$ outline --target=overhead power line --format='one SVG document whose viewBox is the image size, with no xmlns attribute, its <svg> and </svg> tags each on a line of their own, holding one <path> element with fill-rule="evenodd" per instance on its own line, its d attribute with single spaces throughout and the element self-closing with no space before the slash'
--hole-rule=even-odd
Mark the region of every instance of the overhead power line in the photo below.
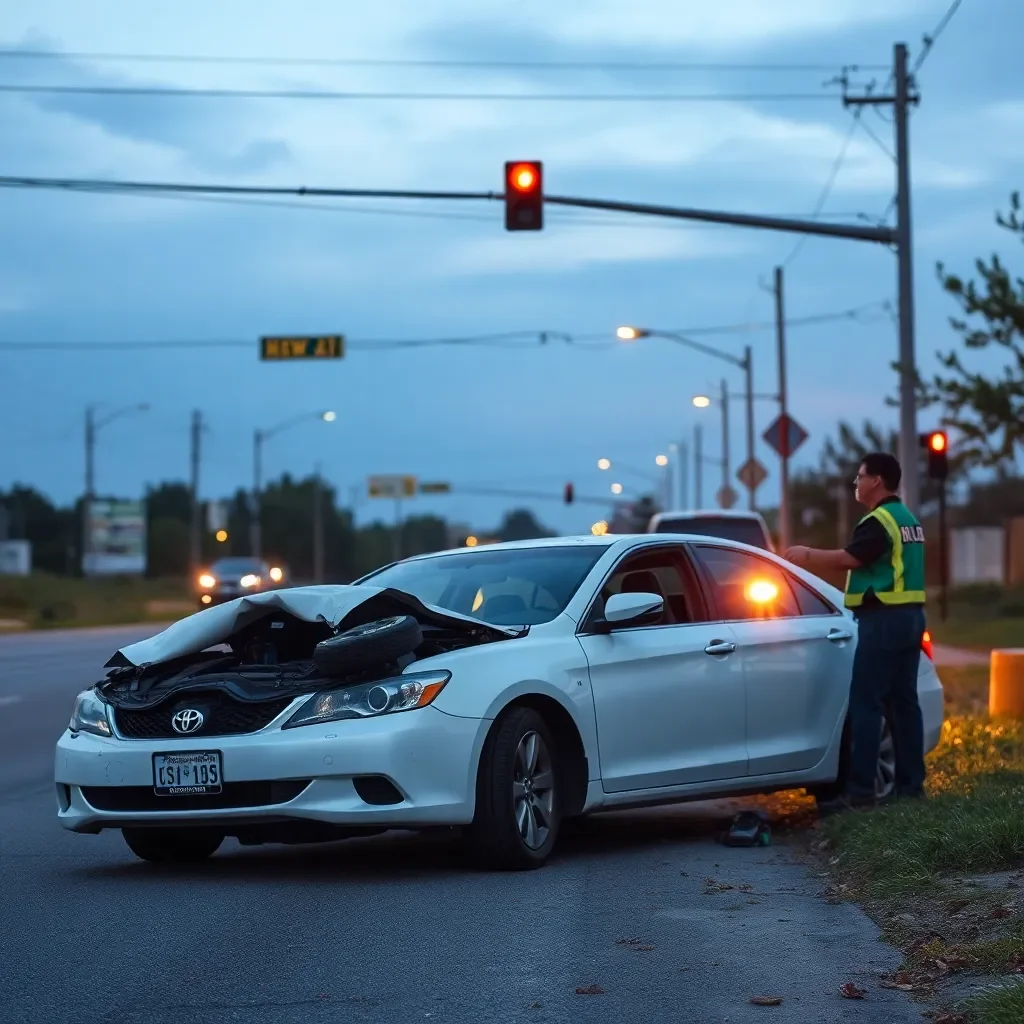
<svg viewBox="0 0 1024 1024">
<path fill-rule="evenodd" d="M 695 102 L 726 102 L 741 103 L 767 101 L 781 102 L 835 100 L 827 93 L 512 93 L 408 92 L 358 92 L 311 89 L 277 90 L 147 86 L 98 86 L 12 83 L 0 83 L 0 94 L 31 94 L 191 98 L 350 101 L 459 101 L 611 103 L 626 102 L 674 103 Z"/>
<path fill-rule="evenodd" d="M 467 347 L 524 348 L 527 344 L 545 344 L 556 341 L 585 348 L 622 348 L 622 342 L 610 339 L 607 333 L 572 334 L 553 330 L 524 330 L 490 334 L 419 339 L 346 339 L 346 348 L 364 351 L 389 351 L 397 349 L 420 349 L 436 347 Z M 0 341 L 0 349 L 24 352 L 63 350 L 103 350 L 126 351 L 231 348 L 256 349 L 256 337 L 247 339 L 183 339 L 116 341 L 53 341 L 33 342 Z M 841 321 L 872 323 L 886 318 L 891 304 L 886 300 L 834 312 L 804 316 L 787 320 L 787 327 L 796 328 Z M 774 330 L 775 321 L 764 321 L 681 328 L 673 332 L 696 336 L 743 334 Z"/>
<path fill-rule="evenodd" d="M 0 58 L 52 61 L 85 61 L 97 63 L 134 63 L 300 67 L 358 67 L 466 69 L 596 70 L 657 72 L 678 71 L 779 72 L 827 72 L 835 69 L 829 64 L 772 63 L 755 64 L 702 62 L 555 61 L 356 58 L 331 58 L 229 55 L 199 55 L 38 50 L 9 48 L 0 50 Z M 860 64 L 849 66 L 852 71 L 887 70 L 887 65 Z"/>
<path fill-rule="evenodd" d="M 962 4 L 962 0 L 953 0 L 946 12 L 931 33 L 924 36 L 922 50 L 911 70 L 911 75 L 916 75 L 928 57 L 938 39 L 948 26 Z"/>
</svg>

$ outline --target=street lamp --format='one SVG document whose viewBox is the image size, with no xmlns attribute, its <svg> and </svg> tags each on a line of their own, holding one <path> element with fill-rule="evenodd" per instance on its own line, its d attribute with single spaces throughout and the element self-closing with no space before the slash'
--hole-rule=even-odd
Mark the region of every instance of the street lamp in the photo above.
<svg viewBox="0 0 1024 1024">
<path fill-rule="evenodd" d="M 622 326 L 617 329 L 616 336 L 625 341 L 646 337 L 656 337 L 666 339 L 694 350 L 730 363 L 745 372 L 746 412 L 746 436 L 747 458 L 750 463 L 754 458 L 754 429 L 752 351 L 749 345 L 744 348 L 744 356 L 740 358 L 693 340 L 677 332 L 630 326 Z M 748 486 L 749 508 L 754 509 L 754 489 Z M 706 396 L 698 396 L 707 402 L 702 405 L 695 400 L 693 404 L 699 408 L 706 408 L 710 401 Z M 727 456 L 722 456 L 728 472 Z M 722 486 L 728 486 L 727 478 Z"/>
<path fill-rule="evenodd" d="M 263 430 L 257 428 L 254 432 L 253 495 L 253 505 L 250 531 L 252 554 L 254 558 L 260 558 L 262 553 L 261 514 L 262 445 L 266 440 L 299 423 L 314 420 L 330 423 L 336 421 L 337 413 L 331 410 L 312 413 L 303 413 L 286 420 L 269 429 Z"/>
<path fill-rule="evenodd" d="M 603 471 L 611 469 L 611 462 L 607 458 L 603 458 L 599 459 L 597 464 L 599 469 Z"/>
<path fill-rule="evenodd" d="M 622 494 L 623 490 L 623 484 L 616 482 L 611 485 L 611 492 L 616 495 Z"/>
<path fill-rule="evenodd" d="M 82 513 L 83 542 L 82 549 L 82 567 L 83 575 L 87 574 L 87 563 L 92 552 L 90 527 L 91 509 L 95 496 L 95 450 L 96 434 L 100 428 L 123 416 L 136 412 L 144 412 L 150 409 L 149 403 L 137 403 L 116 409 L 100 419 L 96 418 L 96 405 L 87 406 L 85 413 L 85 492 Z"/>
</svg>

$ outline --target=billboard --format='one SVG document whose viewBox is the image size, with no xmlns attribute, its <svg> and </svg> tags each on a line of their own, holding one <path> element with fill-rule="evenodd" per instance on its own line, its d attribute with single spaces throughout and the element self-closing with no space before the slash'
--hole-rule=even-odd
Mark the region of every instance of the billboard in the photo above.
<svg viewBox="0 0 1024 1024">
<path fill-rule="evenodd" d="M 142 575 L 146 568 L 146 515 L 144 502 L 101 499 L 93 499 L 89 505 L 87 525 L 86 552 L 83 567 L 84 575 Z"/>
</svg>

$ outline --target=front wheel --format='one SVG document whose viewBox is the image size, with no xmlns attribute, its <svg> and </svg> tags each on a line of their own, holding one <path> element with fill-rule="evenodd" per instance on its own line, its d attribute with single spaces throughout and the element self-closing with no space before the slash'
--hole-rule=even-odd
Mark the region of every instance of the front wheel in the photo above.
<svg viewBox="0 0 1024 1024">
<path fill-rule="evenodd" d="M 557 840 L 561 819 L 560 801 L 554 744 L 550 730 L 542 716 L 531 708 L 516 708 L 498 722 L 485 743 L 478 774 L 475 817 L 466 834 L 471 849 L 486 866 L 500 870 L 525 870 L 541 867 L 549 857 Z"/>
<path fill-rule="evenodd" d="M 197 863 L 207 859 L 215 853 L 224 841 L 225 835 L 203 829 L 187 828 L 128 828 L 122 829 L 123 838 L 133 853 L 142 860 L 160 864 L 182 864 Z"/>
</svg>

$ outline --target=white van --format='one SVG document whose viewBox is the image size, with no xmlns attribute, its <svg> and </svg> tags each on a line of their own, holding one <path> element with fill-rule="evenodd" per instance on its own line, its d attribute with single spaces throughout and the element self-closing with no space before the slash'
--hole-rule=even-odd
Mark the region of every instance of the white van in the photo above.
<svg viewBox="0 0 1024 1024">
<path fill-rule="evenodd" d="M 692 534 L 716 537 L 748 544 L 775 553 L 775 547 L 765 521 L 759 513 L 753 511 L 716 509 L 705 511 L 673 511 L 657 513 L 651 519 L 645 532 L 652 533 Z"/>
</svg>

